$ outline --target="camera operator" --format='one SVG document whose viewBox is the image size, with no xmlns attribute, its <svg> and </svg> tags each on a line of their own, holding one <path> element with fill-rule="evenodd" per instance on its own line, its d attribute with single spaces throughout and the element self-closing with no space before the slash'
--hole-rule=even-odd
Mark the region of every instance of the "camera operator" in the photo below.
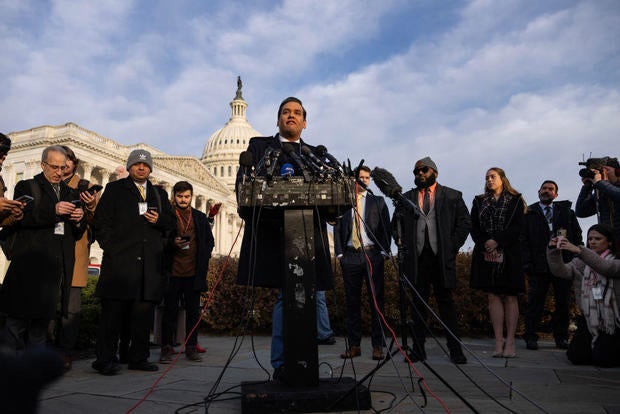
<svg viewBox="0 0 620 414">
<path fill-rule="evenodd" d="M 598 218 L 598 223 L 610 225 L 613 229 L 615 238 L 620 237 L 620 176 L 618 173 L 620 169 L 616 158 L 610 158 L 606 157 L 604 165 L 598 165 L 594 168 L 588 165 L 589 159 L 586 164 L 589 168 L 584 175 L 581 171 L 583 186 L 577 199 L 575 209 L 576 216 L 580 218 L 590 217 L 596 214 Z"/>
</svg>

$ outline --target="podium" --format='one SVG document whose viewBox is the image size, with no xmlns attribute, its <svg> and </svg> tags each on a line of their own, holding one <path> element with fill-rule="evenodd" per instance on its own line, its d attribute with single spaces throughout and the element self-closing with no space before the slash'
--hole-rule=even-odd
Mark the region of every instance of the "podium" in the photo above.
<svg viewBox="0 0 620 414">
<path fill-rule="evenodd" d="M 282 257 L 283 272 L 285 279 L 283 286 L 283 335 L 285 362 L 285 376 L 278 383 L 250 382 L 242 383 L 242 412 L 254 413 L 279 411 L 293 409 L 298 412 L 308 412 L 322 410 L 333 405 L 335 409 L 366 409 L 370 406 L 370 397 L 366 388 L 366 394 L 355 389 L 356 383 L 350 379 L 338 382 L 319 379 L 316 312 L 315 219 L 331 221 L 341 216 L 354 205 L 354 178 L 342 178 L 336 181 L 316 182 L 305 182 L 302 177 L 275 177 L 271 180 L 257 177 L 239 185 L 238 202 L 241 215 L 248 217 L 256 208 L 283 209 L 283 234 L 285 248 Z M 367 408 L 358 407 L 359 403 Z M 351 394 L 348 400 L 346 394 Z"/>
</svg>

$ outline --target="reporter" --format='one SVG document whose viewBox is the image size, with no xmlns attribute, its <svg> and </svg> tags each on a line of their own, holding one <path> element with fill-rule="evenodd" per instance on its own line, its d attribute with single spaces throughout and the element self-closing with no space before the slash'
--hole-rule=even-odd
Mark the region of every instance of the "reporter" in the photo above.
<svg viewBox="0 0 620 414">
<path fill-rule="evenodd" d="M 620 366 L 620 315 L 618 304 L 620 297 L 620 281 L 614 279 L 620 278 L 620 259 L 616 258 L 617 252 L 616 242 L 612 228 L 606 225 L 596 224 L 588 230 L 587 247 L 576 246 L 564 238 L 555 237 L 550 242 L 547 251 L 547 258 L 551 271 L 555 276 L 574 280 L 575 296 L 582 313 L 578 321 L 578 329 L 569 345 L 567 357 L 575 365 L 590 364 L 605 367 Z M 568 263 L 562 261 L 562 249 L 574 253 L 578 256 Z"/>
<path fill-rule="evenodd" d="M 620 240 L 620 182 L 615 173 L 616 169 L 612 166 L 603 166 L 601 171 L 594 169 L 591 170 L 594 176 L 593 178 L 582 178 L 583 185 L 576 202 L 575 209 L 576 216 L 580 218 L 584 218 L 597 215 L 599 224 L 607 224 L 613 228 L 614 235 L 616 240 Z"/>
</svg>

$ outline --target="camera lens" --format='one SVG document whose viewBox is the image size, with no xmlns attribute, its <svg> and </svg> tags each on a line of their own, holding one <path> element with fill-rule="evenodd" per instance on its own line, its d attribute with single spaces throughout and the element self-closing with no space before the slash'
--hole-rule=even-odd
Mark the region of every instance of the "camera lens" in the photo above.
<svg viewBox="0 0 620 414">
<path fill-rule="evenodd" d="M 594 177 L 594 172 L 587 168 L 582 168 L 584 169 L 579 170 L 579 173 L 580 177 L 585 178 L 593 179 Z"/>
</svg>

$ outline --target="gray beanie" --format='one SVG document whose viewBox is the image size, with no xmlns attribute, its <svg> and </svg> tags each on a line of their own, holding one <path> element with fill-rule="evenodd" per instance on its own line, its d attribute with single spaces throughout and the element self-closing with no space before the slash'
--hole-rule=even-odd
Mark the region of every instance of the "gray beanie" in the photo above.
<svg viewBox="0 0 620 414">
<path fill-rule="evenodd" d="M 153 168 L 153 163 L 151 154 L 147 150 L 137 149 L 131 152 L 127 160 L 126 169 L 129 170 L 131 166 L 137 163 L 141 162 L 147 164 L 152 172 Z"/>
<path fill-rule="evenodd" d="M 428 167 L 432 169 L 436 172 L 438 172 L 438 168 L 434 162 L 431 158 L 427 156 L 419 160 L 415 163 L 414 169 L 417 168 L 424 166 Z"/>
</svg>

